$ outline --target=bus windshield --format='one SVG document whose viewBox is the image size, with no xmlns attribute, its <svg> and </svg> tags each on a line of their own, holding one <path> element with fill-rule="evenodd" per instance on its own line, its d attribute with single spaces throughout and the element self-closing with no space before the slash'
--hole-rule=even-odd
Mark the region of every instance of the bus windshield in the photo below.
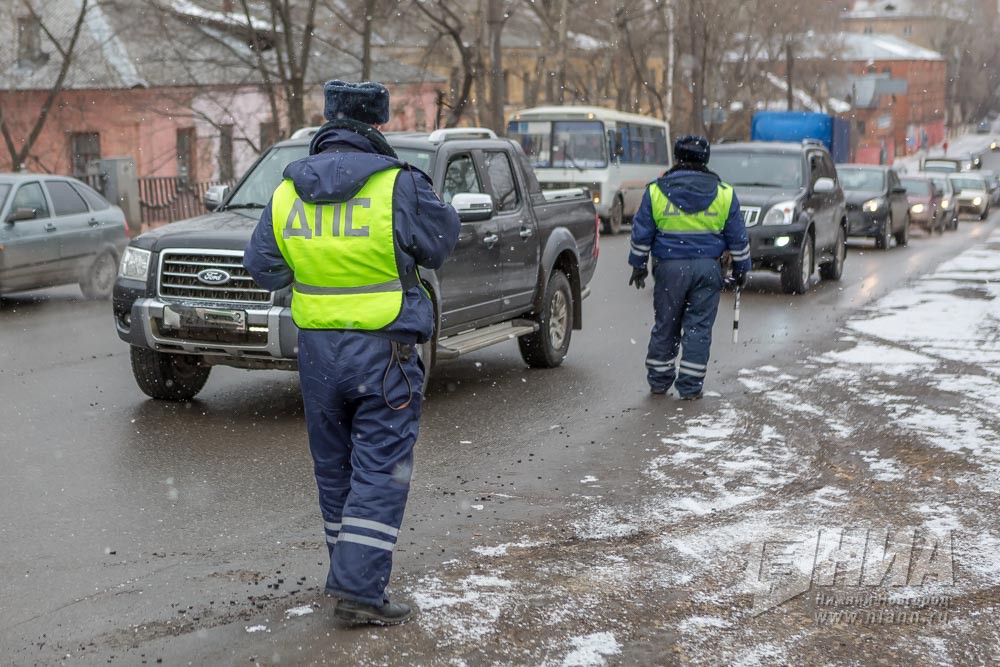
<svg viewBox="0 0 1000 667">
<path fill-rule="evenodd" d="M 599 121 L 588 120 L 586 121 L 512 121 L 509 126 L 509 136 L 521 145 L 532 166 L 538 168 L 592 169 L 606 167 L 608 163 L 607 158 L 604 125 Z"/>
</svg>

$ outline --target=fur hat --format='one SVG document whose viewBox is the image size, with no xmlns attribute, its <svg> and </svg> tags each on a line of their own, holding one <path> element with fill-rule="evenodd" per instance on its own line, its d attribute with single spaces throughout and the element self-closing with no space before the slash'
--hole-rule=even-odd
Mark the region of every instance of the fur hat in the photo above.
<svg viewBox="0 0 1000 667">
<path fill-rule="evenodd" d="M 686 135 L 676 140 L 674 147 L 674 157 L 675 161 L 683 163 L 707 165 L 710 158 L 710 146 L 708 140 L 703 137 L 695 135 Z"/>
<path fill-rule="evenodd" d="M 371 125 L 379 125 L 387 123 L 390 119 L 389 92 L 385 86 L 374 82 L 350 83 L 338 80 L 332 80 L 325 83 L 324 88 L 325 107 L 324 115 L 327 120 L 350 119 Z"/>
</svg>

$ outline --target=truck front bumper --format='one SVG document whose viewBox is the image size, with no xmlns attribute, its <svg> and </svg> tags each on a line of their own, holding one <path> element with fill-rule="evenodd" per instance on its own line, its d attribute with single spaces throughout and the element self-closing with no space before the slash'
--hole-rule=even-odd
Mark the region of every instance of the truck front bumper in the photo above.
<svg viewBox="0 0 1000 667">
<path fill-rule="evenodd" d="M 753 269 L 765 269 L 778 271 L 787 263 L 794 260 L 800 253 L 805 230 L 804 226 L 799 224 L 784 226 L 754 226 L 748 229 L 751 251 L 751 260 Z"/>
<path fill-rule="evenodd" d="M 211 328 L 183 327 L 165 319 L 164 308 L 213 308 L 213 304 L 206 302 L 166 302 L 157 298 L 141 297 L 129 304 L 124 301 L 115 300 L 115 324 L 119 337 L 129 344 L 168 353 L 201 355 L 211 363 L 245 366 L 255 361 L 270 362 L 296 362 L 298 329 L 292 321 L 290 307 L 255 305 L 236 309 L 245 314 L 245 332 L 233 332 Z M 217 304 L 218 309 L 233 310 L 233 304 Z"/>
</svg>

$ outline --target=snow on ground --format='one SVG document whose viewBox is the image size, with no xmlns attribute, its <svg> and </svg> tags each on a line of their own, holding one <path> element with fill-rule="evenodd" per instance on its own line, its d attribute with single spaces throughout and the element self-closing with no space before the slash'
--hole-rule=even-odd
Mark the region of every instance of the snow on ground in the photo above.
<svg viewBox="0 0 1000 667">
<path fill-rule="evenodd" d="M 645 492 L 639 502 L 623 503 L 611 496 L 578 497 L 569 526 L 526 526 L 521 541 L 474 548 L 469 561 L 456 561 L 415 583 L 408 591 L 422 612 L 417 622 L 441 644 L 486 662 L 501 655 L 509 664 L 570 665 L 672 661 L 699 664 L 813 664 L 834 658 L 828 646 L 836 641 L 844 664 L 871 664 L 884 658 L 895 664 L 985 664 L 1000 645 L 1000 630 L 995 622 L 1000 584 L 1000 540 L 996 533 L 996 500 L 1000 485 L 1000 283 L 1000 234 L 940 267 L 937 272 L 885 296 L 847 321 L 837 347 L 785 368 L 767 366 L 743 371 L 738 378 L 745 391 L 667 416 L 672 425 L 639 444 L 648 457 L 638 479 Z M 866 589 L 887 595 L 948 598 L 950 619 L 942 623 L 865 625 L 864 617 L 830 616 L 819 603 L 818 589 L 820 572 L 832 572 L 830 584 L 844 585 L 843 571 L 818 569 L 842 559 L 849 566 L 858 535 L 866 536 L 863 553 L 905 543 L 928 573 L 902 587 Z M 639 648 L 651 640 L 657 651 L 643 654 Z M 790 587 L 773 583 L 776 571 Z"/>
</svg>

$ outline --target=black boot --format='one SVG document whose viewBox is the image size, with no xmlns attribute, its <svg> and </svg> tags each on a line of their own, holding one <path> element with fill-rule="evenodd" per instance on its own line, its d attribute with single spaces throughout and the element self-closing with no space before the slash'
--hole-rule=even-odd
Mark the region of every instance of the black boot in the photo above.
<svg viewBox="0 0 1000 667">
<path fill-rule="evenodd" d="M 334 610 L 334 615 L 337 619 L 354 624 L 363 624 L 368 623 L 382 625 L 393 625 L 400 624 L 408 620 L 412 614 L 411 607 L 404 603 L 387 601 L 380 605 L 374 605 L 341 599 L 337 604 Z"/>
</svg>

